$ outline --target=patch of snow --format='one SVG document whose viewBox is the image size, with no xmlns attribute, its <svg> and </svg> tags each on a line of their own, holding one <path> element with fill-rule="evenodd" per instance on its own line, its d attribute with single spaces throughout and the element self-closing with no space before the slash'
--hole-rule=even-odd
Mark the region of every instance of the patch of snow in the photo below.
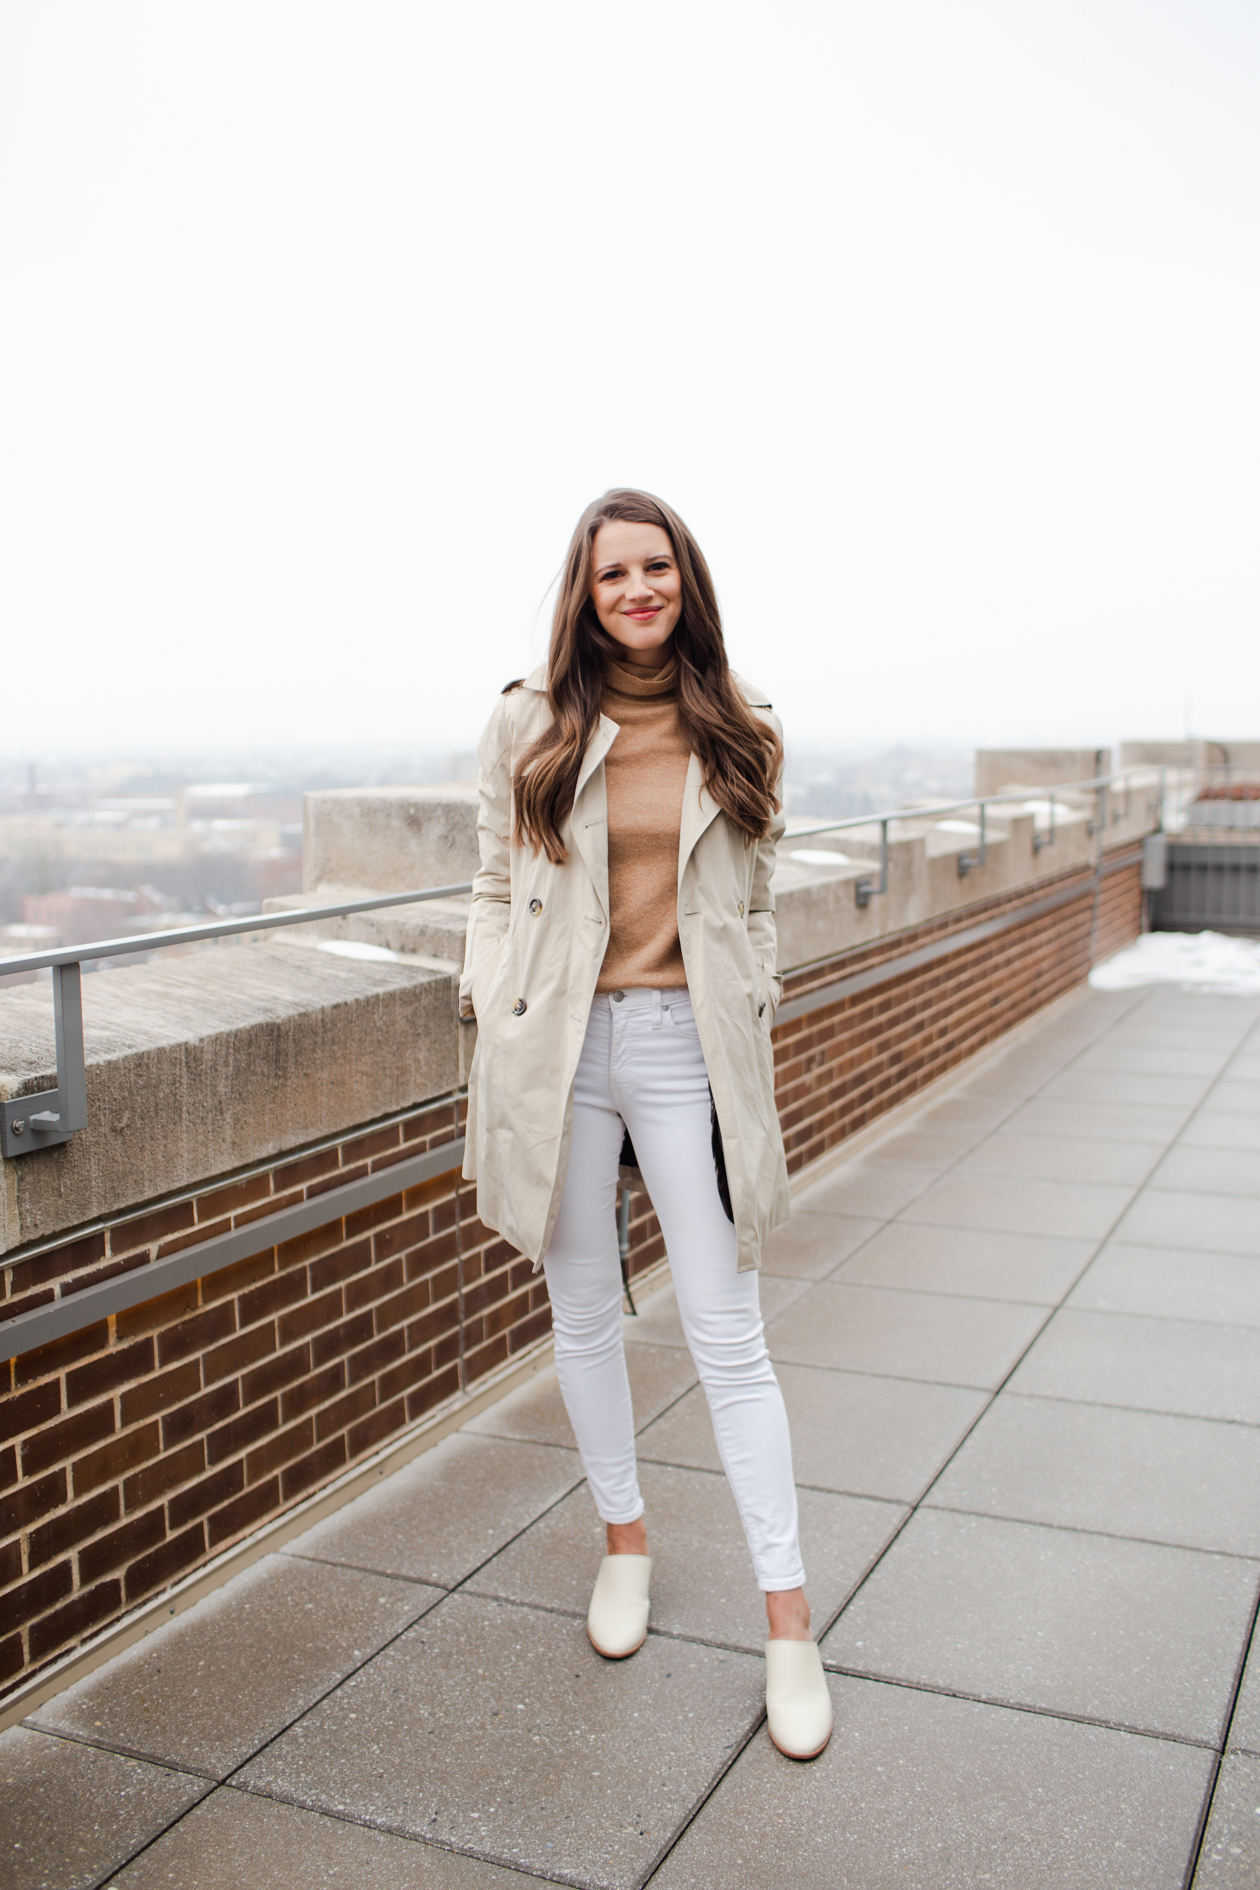
<svg viewBox="0 0 1260 1890">
<path fill-rule="evenodd" d="M 399 956 L 392 950 L 364 942 L 336 939 L 330 939 L 320 942 L 318 950 L 346 958 L 361 960 L 396 962 Z"/>
<path fill-rule="evenodd" d="M 789 858 L 794 861 L 809 865 L 847 865 L 852 863 L 848 856 L 840 852 L 820 849 L 795 849 L 790 852 Z"/>
<path fill-rule="evenodd" d="M 955 834 L 978 835 L 981 830 L 978 824 L 958 819 L 945 819 L 935 823 L 937 831 Z"/>
<path fill-rule="evenodd" d="M 1260 941 L 1206 931 L 1200 933 L 1150 932 L 1090 970 L 1089 985 L 1098 990 L 1122 990 L 1155 983 L 1176 983 L 1185 989 L 1260 996 Z"/>
</svg>

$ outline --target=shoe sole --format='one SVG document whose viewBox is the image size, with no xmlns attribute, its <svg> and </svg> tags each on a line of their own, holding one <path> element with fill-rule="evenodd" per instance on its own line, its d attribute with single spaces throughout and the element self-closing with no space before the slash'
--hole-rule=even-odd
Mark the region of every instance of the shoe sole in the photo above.
<svg viewBox="0 0 1260 1890">
<path fill-rule="evenodd" d="M 621 1653 L 614 1653 L 601 1647 L 591 1634 L 588 1625 L 587 1630 L 589 1642 L 596 1652 L 603 1658 L 607 1660 L 620 1660 L 629 1658 L 640 1649 L 647 1639 L 646 1631 L 640 1642 Z"/>
<path fill-rule="evenodd" d="M 829 1731 L 826 1737 L 818 1747 L 808 1752 L 796 1752 L 784 1747 L 777 1741 L 767 1725 L 767 1731 L 772 1743 L 781 1754 L 791 1760 L 799 1762 L 808 1762 L 820 1756 L 830 1742 L 834 1728 Z"/>
</svg>

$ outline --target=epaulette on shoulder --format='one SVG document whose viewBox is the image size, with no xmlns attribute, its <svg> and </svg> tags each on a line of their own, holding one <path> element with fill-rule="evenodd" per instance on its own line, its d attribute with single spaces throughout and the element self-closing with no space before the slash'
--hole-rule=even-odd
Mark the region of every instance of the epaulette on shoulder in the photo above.
<svg viewBox="0 0 1260 1890">
<path fill-rule="evenodd" d="M 518 690 L 524 685 L 525 678 L 519 678 L 509 682 L 502 690 L 501 694 L 505 696 Z"/>
</svg>

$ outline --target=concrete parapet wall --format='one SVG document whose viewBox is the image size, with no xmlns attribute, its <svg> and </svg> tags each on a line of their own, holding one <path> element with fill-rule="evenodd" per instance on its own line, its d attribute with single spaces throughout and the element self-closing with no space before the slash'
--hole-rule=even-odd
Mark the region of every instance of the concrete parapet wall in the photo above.
<svg viewBox="0 0 1260 1890">
<path fill-rule="evenodd" d="M 1085 781 L 1111 772 L 1111 754 L 1108 748 L 1056 748 L 1052 749 L 980 749 L 975 754 L 974 790 L 977 795 L 1001 794 L 1010 786 L 1051 786 Z"/>
<path fill-rule="evenodd" d="M 390 892 L 469 881 L 478 864 L 477 824 L 478 794 L 475 784 L 449 786 L 308 792 L 304 804 L 303 885 L 309 891 L 335 885 Z"/>
<path fill-rule="evenodd" d="M 90 1127 L 63 1146 L 0 1164 L 0 1252 L 6 1253 L 100 1217 L 120 1212 L 453 1089 L 462 1079 L 456 978 L 416 964 L 348 960 L 300 945 L 277 942 L 229 947 L 167 962 L 98 974 L 82 981 Z M 48 986 L 27 986 L 0 994 L 0 1093 L 11 1097 L 54 1086 L 52 1002 Z"/>
<path fill-rule="evenodd" d="M 785 972 L 978 907 L 987 900 L 1049 884 L 1067 870 L 1092 866 L 1101 837 L 1107 850 L 1136 843 L 1159 825 L 1158 778 L 1154 775 L 1111 799 L 1104 837 L 1095 833 L 1093 796 L 1055 804 L 1053 843 L 1049 841 L 1048 803 L 1036 803 L 1036 813 L 992 808 L 986 818 L 986 861 L 960 873 L 960 859 L 975 855 L 980 839 L 977 815 L 941 827 L 929 817 L 904 817 L 890 830 L 888 892 L 859 907 L 855 895 L 855 881 L 872 875 L 878 859 L 878 830 L 872 827 L 827 834 L 789 833 L 781 845 L 773 887 L 776 899 L 781 969 Z M 797 863 L 793 853 L 834 848 L 849 861 L 836 867 Z"/>
<path fill-rule="evenodd" d="M 1252 769 L 1260 767 L 1260 741 L 1202 739 L 1193 740 L 1124 742 L 1120 749 L 1122 769 L 1132 766 L 1160 766 L 1182 768 L 1220 768 L 1224 766 Z"/>
</svg>

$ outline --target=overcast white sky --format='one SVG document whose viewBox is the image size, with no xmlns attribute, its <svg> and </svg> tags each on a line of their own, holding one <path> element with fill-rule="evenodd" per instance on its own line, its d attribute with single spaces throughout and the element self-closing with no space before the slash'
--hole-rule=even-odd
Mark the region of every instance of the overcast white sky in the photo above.
<svg viewBox="0 0 1260 1890">
<path fill-rule="evenodd" d="M 1260 10 L 1252 0 L 639 0 L 634 6 L 362 0 L 5 0 L 0 45 L 0 531 L 3 535 L 0 749 L 339 742 L 457 748 L 476 735 L 498 687 L 544 654 L 547 592 L 580 507 L 609 483 L 646 484 L 688 518 L 715 569 L 734 663 L 770 690 L 796 740 L 1055 741 L 1182 733 L 1187 710 L 1196 732 L 1260 736 Z"/>
</svg>

